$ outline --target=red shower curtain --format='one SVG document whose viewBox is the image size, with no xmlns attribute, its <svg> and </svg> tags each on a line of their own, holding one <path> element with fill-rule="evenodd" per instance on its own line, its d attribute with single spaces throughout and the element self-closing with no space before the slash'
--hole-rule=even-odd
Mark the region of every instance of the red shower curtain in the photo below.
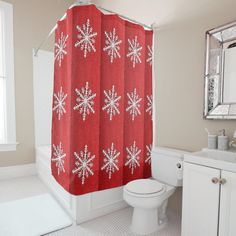
<svg viewBox="0 0 236 236">
<path fill-rule="evenodd" d="M 68 10 L 66 19 L 59 22 L 55 36 L 54 90 L 53 97 L 52 142 L 52 156 L 51 161 L 52 173 L 59 184 L 71 194 L 78 195 L 100 190 L 121 186 L 134 179 L 150 177 L 150 152 L 152 144 L 152 31 L 146 31 L 140 26 L 123 20 L 115 15 L 103 15 L 94 5 L 74 7 Z"/>
</svg>

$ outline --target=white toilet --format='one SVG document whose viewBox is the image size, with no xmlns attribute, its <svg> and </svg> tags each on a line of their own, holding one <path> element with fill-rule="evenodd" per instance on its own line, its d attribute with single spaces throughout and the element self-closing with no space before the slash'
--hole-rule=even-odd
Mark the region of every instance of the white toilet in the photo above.
<svg viewBox="0 0 236 236">
<path fill-rule="evenodd" d="M 166 226 L 167 222 L 166 210 L 169 197 L 175 192 L 176 187 L 182 186 L 182 166 L 183 156 L 186 152 L 174 149 L 164 148 L 159 147 L 152 150 L 151 159 L 152 179 L 143 179 L 135 180 L 130 182 L 124 186 L 123 196 L 125 201 L 134 208 L 131 227 L 131 231 L 137 234 L 148 234 L 159 230 Z"/>
</svg>

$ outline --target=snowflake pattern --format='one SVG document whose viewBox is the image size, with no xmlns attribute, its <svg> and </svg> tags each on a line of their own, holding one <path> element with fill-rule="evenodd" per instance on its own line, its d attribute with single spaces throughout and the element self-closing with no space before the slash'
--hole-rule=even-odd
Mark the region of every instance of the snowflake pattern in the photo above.
<svg viewBox="0 0 236 236">
<path fill-rule="evenodd" d="M 79 33 L 77 36 L 78 40 L 75 44 L 75 47 L 80 47 L 81 51 L 83 51 L 84 55 L 84 58 L 86 58 L 88 53 L 93 52 L 91 51 L 96 52 L 95 43 L 95 37 L 97 36 L 97 32 L 93 32 L 93 28 L 94 27 L 90 26 L 90 21 L 91 20 L 87 19 L 86 23 L 85 23 L 81 26 L 83 27 L 77 26 L 76 27 Z"/>
<path fill-rule="evenodd" d="M 146 111 L 148 114 L 152 116 L 153 106 L 153 102 L 152 95 L 148 96 L 150 95 L 147 95 L 147 106 Z"/>
<path fill-rule="evenodd" d="M 141 97 L 140 99 L 138 93 L 137 95 L 136 87 L 133 92 L 129 93 L 127 93 L 128 99 L 129 99 L 128 102 L 128 107 L 126 109 L 127 112 L 130 112 L 128 113 L 132 116 L 132 120 L 133 122 L 136 116 L 141 115 L 140 109 L 139 111 L 141 105 L 140 103 L 142 99 Z"/>
<path fill-rule="evenodd" d="M 151 165 L 151 155 L 152 145 L 150 144 L 151 145 L 146 145 L 146 150 L 147 148 L 145 163 L 149 163 L 147 164 Z"/>
<path fill-rule="evenodd" d="M 67 97 L 67 94 L 62 91 L 62 87 L 60 87 L 60 91 L 58 93 L 54 93 L 54 98 L 53 105 L 54 103 L 53 111 L 56 111 L 58 119 L 59 120 L 60 120 L 63 114 L 66 113 L 65 105 L 66 103 L 65 101 Z"/>
<path fill-rule="evenodd" d="M 120 114 L 119 107 L 119 101 L 121 98 L 121 96 L 118 96 L 116 91 L 114 85 L 113 85 L 111 90 L 106 91 L 104 90 L 105 99 L 104 100 L 105 105 L 102 108 L 103 112 L 105 109 L 106 111 L 109 116 L 110 121 L 112 120 L 113 116 L 117 115 L 115 114 Z"/>
<path fill-rule="evenodd" d="M 79 153 L 74 152 L 75 159 L 76 157 L 75 166 L 76 166 L 72 171 L 73 174 L 77 174 L 79 179 L 80 177 L 81 179 L 82 186 L 85 182 L 85 179 L 90 177 L 89 176 L 94 176 L 94 173 L 92 169 L 93 165 L 93 160 L 95 159 L 95 155 L 92 155 L 91 152 L 88 151 L 88 148 L 86 144 L 83 151 L 82 149 Z"/>
<path fill-rule="evenodd" d="M 55 43 L 55 59 L 53 60 L 58 61 L 59 65 L 60 68 L 62 63 L 62 62 L 65 56 L 66 54 L 67 56 L 66 45 L 68 37 L 68 35 L 64 35 L 64 34 L 65 33 L 61 32 L 60 38 L 59 38 L 57 43 Z"/>
<path fill-rule="evenodd" d="M 146 62 L 149 63 L 150 67 L 152 65 L 153 57 L 153 51 L 152 46 L 149 45 L 147 46 L 148 50 L 148 56 Z"/>
<path fill-rule="evenodd" d="M 104 159 L 103 160 L 104 163 L 102 167 L 101 166 L 101 170 L 105 170 L 108 175 L 109 175 L 109 179 L 111 179 L 112 175 L 115 171 L 119 171 L 119 168 L 117 164 L 118 164 L 119 160 L 117 159 L 120 154 L 120 152 L 119 152 L 114 148 L 114 144 L 112 143 L 110 148 L 106 149 L 108 150 L 103 150 Z"/>
<path fill-rule="evenodd" d="M 130 57 L 131 62 L 133 63 L 133 67 L 134 69 L 137 63 L 141 63 L 141 57 L 140 59 L 141 54 L 142 46 L 141 47 L 137 40 L 137 36 L 135 36 L 135 38 L 131 40 L 129 38 L 128 41 L 129 45 L 128 49 L 129 51 L 127 55 L 127 57 Z"/>
<path fill-rule="evenodd" d="M 54 145 L 53 143 L 53 149 L 54 149 L 52 158 L 51 160 L 56 163 L 56 166 L 58 171 L 58 175 L 60 175 L 61 172 L 65 172 L 64 165 L 64 159 L 66 156 L 66 155 L 63 150 L 62 147 L 62 145 L 60 141 L 59 145 Z"/>
<path fill-rule="evenodd" d="M 106 46 L 103 49 L 103 51 L 107 51 L 108 56 L 110 56 L 110 62 L 113 63 L 113 60 L 117 58 L 117 57 L 119 58 L 121 57 L 119 52 L 120 48 L 120 46 L 119 46 L 122 42 L 122 40 L 119 40 L 118 35 L 116 35 L 116 30 L 117 29 L 113 28 L 113 31 L 108 33 L 108 32 L 105 31 L 106 40 L 105 41 Z"/>
<path fill-rule="evenodd" d="M 140 167 L 139 158 L 140 160 L 139 154 L 141 153 L 141 149 L 140 149 L 136 146 L 136 142 L 134 140 L 133 145 L 130 146 L 130 148 L 126 147 L 127 155 L 128 153 L 127 157 L 127 161 L 125 162 L 125 166 L 128 166 L 131 171 L 132 176 L 134 172 L 134 170 L 138 167 Z"/>
<path fill-rule="evenodd" d="M 96 93 L 92 93 L 92 91 L 93 90 L 89 89 L 89 84 L 87 81 L 84 88 L 83 86 L 79 91 L 79 89 L 75 89 L 75 91 L 78 96 L 76 99 L 77 104 L 74 106 L 74 110 L 79 110 L 79 111 L 82 116 L 83 121 L 87 120 L 86 119 L 86 116 L 90 114 L 91 113 L 95 113 L 95 111 L 93 107 L 95 102 L 94 101 L 95 96 L 96 98 Z"/>
</svg>

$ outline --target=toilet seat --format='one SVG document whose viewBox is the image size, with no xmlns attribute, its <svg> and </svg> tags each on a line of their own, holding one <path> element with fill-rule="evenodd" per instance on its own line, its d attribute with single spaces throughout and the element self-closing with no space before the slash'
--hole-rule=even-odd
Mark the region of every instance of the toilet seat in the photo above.
<svg viewBox="0 0 236 236">
<path fill-rule="evenodd" d="M 159 182 L 155 180 L 147 179 L 138 179 L 140 180 L 135 180 L 128 183 L 124 188 L 125 192 L 126 191 L 130 194 L 141 197 L 149 197 L 161 195 L 162 193 L 166 191 L 166 186 Z"/>
</svg>

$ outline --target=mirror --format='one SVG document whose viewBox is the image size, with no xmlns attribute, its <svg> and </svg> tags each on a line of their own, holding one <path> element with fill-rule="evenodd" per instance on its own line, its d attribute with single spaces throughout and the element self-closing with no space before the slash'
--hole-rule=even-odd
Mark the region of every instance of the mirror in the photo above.
<svg viewBox="0 0 236 236">
<path fill-rule="evenodd" d="M 224 85 L 223 98 L 223 102 L 226 103 L 236 103 L 236 48 L 235 46 L 231 48 L 227 48 L 224 53 L 225 60 L 224 67 L 224 82 L 223 87 Z"/>
<path fill-rule="evenodd" d="M 206 55 L 205 78 L 205 96 L 204 117 L 207 119 L 236 119 L 236 22 L 235 22 L 210 30 L 206 32 Z"/>
</svg>

